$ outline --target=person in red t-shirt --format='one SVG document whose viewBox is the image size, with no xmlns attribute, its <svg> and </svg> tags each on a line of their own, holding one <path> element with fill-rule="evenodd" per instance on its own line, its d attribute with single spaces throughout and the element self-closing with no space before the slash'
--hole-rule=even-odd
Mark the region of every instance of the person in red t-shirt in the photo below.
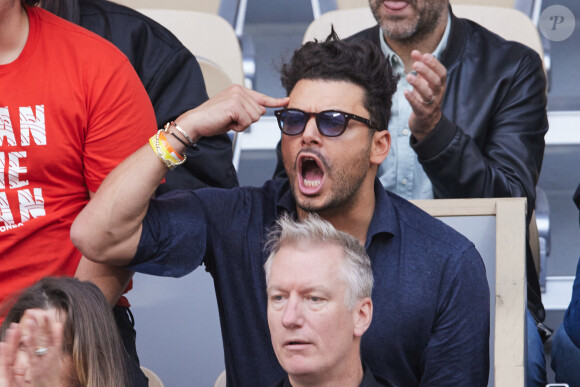
<svg viewBox="0 0 580 387">
<path fill-rule="evenodd" d="M 146 91 L 127 58 L 109 42 L 90 32 L 34 6 L 36 0 L 0 0 L 0 139 L 0 294 L 0 302 L 47 276 L 74 276 L 82 254 L 71 243 L 69 233 L 72 222 L 108 173 L 122 160 L 146 142 L 157 128 L 154 112 Z M 119 285 L 112 285 L 109 291 L 107 282 L 98 283 L 110 302 L 118 297 Z M 110 277 L 112 284 L 126 278 Z M 97 266 L 90 266 L 87 270 L 105 270 Z"/>
</svg>

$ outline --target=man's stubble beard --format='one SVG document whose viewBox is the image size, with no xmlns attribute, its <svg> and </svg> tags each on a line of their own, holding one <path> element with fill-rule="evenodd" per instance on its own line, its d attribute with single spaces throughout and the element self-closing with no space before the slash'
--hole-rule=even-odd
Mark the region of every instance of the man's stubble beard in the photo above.
<svg viewBox="0 0 580 387">
<path fill-rule="evenodd" d="M 352 205 L 353 199 L 360 189 L 369 171 L 368 161 L 370 156 L 370 148 L 360 154 L 350 165 L 349 171 L 335 169 L 328 163 L 326 159 L 319 155 L 320 160 L 325 166 L 328 177 L 332 184 L 329 195 L 325 202 L 320 205 L 314 205 L 313 200 L 303 198 L 299 200 L 300 190 L 296 179 L 295 172 L 293 177 L 288 173 L 290 180 L 290 185 L 298 208 L 304 211 L 317 213 L 321 216 L 325 214 L 332 215 L 345 212 L 347 208 Z M 293 170 L 296 171 L 296 164 Z"/>
<path fill-rule="evenodd" d="M 382 3 L 382 0 L 369 0 L 372 12 L 375 18 L 380 25 L 384 35 L 387 39 L 409 45 L 422 41 L 425 37 L 434 32 L 438 25 L 446 3 L 441 1 L 441 5 L 438 5 L 438 0 L 428 3 L 428 5 L 419 10 L 413 19 L 405 22 L 403 17 L 393 16 L 381 18 L 378 10 Z M 408 2 L 410 7 L 417 9 L 417 0 L 409 0 Z"/>
</svg>

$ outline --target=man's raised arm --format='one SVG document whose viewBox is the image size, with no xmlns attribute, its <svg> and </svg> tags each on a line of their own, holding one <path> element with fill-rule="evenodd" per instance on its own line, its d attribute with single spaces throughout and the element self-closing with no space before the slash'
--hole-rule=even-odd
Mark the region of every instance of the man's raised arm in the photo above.
<svg viewBox="0 0 580 387">
<path fill-rule="evenodd" d="M 142 221 L 147 211 L 149 201 L 168 169 L 162 162 L 150 144 L 146 144 L 125 160 L 109 174 L 88 204 L 81 212 L 74 222 L 71 229 L 71 238 L 75 246 L 89 259 L 96 262 L 118 265 L 127 265 L 136 253 L 141 233 Z M 281 107 L 287 105 L 287 98 L 276 99 L 236 85 L 229 88 L 198 107 L 183 114 L 176 120 L 176 124 L 195 142 L 202 137 L 225 133 L 229 130 L 242 131 L 255 122 L 265 113 L 267 107 Z M 176 128 L 171 135 L 166 136 L 167 142 L 179 156 L 184 153 L 188 139 Z"/>
</svg>

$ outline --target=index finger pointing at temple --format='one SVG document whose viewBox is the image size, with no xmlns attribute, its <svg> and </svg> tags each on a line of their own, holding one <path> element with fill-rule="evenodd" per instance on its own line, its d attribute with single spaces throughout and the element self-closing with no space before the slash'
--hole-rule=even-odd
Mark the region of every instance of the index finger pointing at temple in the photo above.
<svg viewBox="0 0 580 387">
<path fill-rule="evenodd" d="M 254 90 L 249 89 L 247 90 L 254 99 L 258 103 L 262 106 L 267 107 L 282 107 L 288 105 L 288 97 L 278 98 L 271 97 L 267 95 L 261 93 Z"/>
</svg>

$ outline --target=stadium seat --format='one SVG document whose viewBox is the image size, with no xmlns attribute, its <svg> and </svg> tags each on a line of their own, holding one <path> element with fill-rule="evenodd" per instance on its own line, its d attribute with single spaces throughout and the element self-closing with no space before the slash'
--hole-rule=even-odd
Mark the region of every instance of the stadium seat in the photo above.
<svg viewBox="0 0 580 387">
<path fill-rule="evenodd" d="M 196 11 L 152 8 L 146 9 L 140 8 L 138 11 L 163 25 L 170 31 L 197 57 L 204 58 L 218 65 L 226 73 L 233 83 L 244 85 L 244 77 L 241 50 L 235 33 L 231 25 L 220 16 Z"/>
<path fill-rule="evenodd" d="M 137 10 L 146 9 L 159 9 L 202 12 L 220 16 L 229 23 L 234 30 L 240 44 L 243 57 L 243 70 L 245 77 L 244 85 L 252 89 L 255 82 L 255 49 L 251 37 L 244 35 L 243 31 L 248 0 L 168 0 L 164 1 L 150 0 L 111 0 Z"/>
<path fill-rule="evenodd" d="M 522 198 L 487 198 L 485 199 L 451 199 L 417 200 L 411 201 L 427 212 L 448 224 L 469 238 L 480 252 L 486 266 L 488 281 L 490 286 L 491 320 L 490 342 L 491 372 L 488 386 L 524 386 L 526 335 L 526 273 L 525 268 L 526 200 Z M 495 225 L 490 221 L 489 217 L 495 217 Z"/>
<path fill-rule="evenodd" d="M 149 380 L 148 387 L 164 387 L 164 385 L 158 375 L 151 370 L 145 367 L 141 366 L 141 369 L 145 375 L 148 379 Z"/>
<path fill-rule="evenodd" d="M 215 382 L 214 387 L 226 387 L 226 376 L 225 369 L 218 377 Z"/>
</svg>

